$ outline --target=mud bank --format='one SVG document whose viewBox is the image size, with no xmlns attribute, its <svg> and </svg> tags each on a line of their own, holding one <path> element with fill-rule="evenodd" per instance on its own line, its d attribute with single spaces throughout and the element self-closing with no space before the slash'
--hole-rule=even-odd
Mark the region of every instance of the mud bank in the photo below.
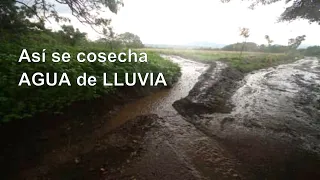
<svg viewBox="0 0 320 180">
<path fill-rule="evenodd" d="M 265 69 L 253 72 L 245 76 L 244 80 L 237 84 L 235 79 L 230 78 L 227 67 L 221 71 L 220 76 L 223 76 L 214 81 L 211 76 L 203 75 L 201 81 L 197 84 L 209 84 L 206 82 L 214 82 L 207 86 L 195 86 L 188 96 L 174 103 L 174 107 L 190 122 L 207 135 L 217 140 L 225 147 L 227 151 L 234 155 L 250 172 L 257 179 L 316 179 L 320 177 L 320 122 L 320 111 L 319 107 L 320 91 L 320 70 L 319 61 L 314 58 L 307 58 L 291 64 L 281 65 L 274 68 Z M 214 88 L 223 89 L 224 85 L 227 90 L 221 101 L 220 99 L 222 92 L 214 90 Z M 199 111 L 199 107 L 210 107 L 211 111 Z M 211 69 L 206 73 L 215 74 Z M 228 79 L 225 81 L 218 80 L 220 79 Z M 239 88 L 233 88 L 235 84 Z M 218 104 L 214 107 L 210 104 Z M 228 111 L 223 111 L 227 108 Z M 229 109 L 230 106 L 234 108 Z"/>
<path fill-rule="evenodd" d="M 230 112 L 233 106 L 229 101 L 229 97 L 233 94 L 237 87 L 239 87 L 239 81 L 243 78 L 243 74 L 239 71 L 228 66 L 224 63 L 218 61 L 215 63 L 211 64 L 209 68 L 200 76 L 199 80 L 192 89 L 187 96 L 173 103 L 173 107 L 183 116 L 191 117 L 197 115 L 219 112 L 223 113 L 226 112 Z"/>
</svg>

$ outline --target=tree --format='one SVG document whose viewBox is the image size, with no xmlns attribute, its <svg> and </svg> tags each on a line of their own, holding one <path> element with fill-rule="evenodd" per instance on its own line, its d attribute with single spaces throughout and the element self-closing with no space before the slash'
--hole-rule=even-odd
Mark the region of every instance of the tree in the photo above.
<svg viewBox="0 0 320 180">
<path fill-rule="evenodd" d="M 141 41 L 139 36 L 129 32 L 124 33 L 119 35 L 115 34 L 112 28 L 113 27 L 108 27 L 108 29 L 106 29 L 103 31 L 104 37 L 96 41 L 96 43 L 102 43 L 106 44 L 109 49 L 114 50 L 112 49 L 123 48 L 140 48 L 144 47 L 143 43 Z"/>
<path fill-rule="evenodd" d="M 279 21 L 290 21 L 298 19 L 305 19 L 309 21 L 310 23 L 314 22 L 319 24 L 320 26 L 320 10 L 319 12 L 320 6 L 320 1 L 318 0 L 252 0 L 255 1 L 251 4 L 250 8 L 254 8 L 256 6 L 261 4 L 263 5 L 267 5 L 275 3 L 280 1 L 284 1 L 285 3 L 290 5 L 288 6 L 280 16 Z M 232 0 L 220 0 L 223 2 L 229 2 Z"/>
<path fill-rule="evenodd" d="M 112 27 L 108 27 L 103 29 L 103 33 L 104 37 L 97 41 L 99 42 L 99 41 L 104 43 L 108 49 L 112 50 L 115 49 L 120 48 L 122 47 L 121 43 L 117 38 L 117 36 L 115 32 L 114 32 Z"/>
<path fill-rule="evenodd" d="M 223 47 L 222 50 L 229 51 L 241 51 L 242 47 L 245 52 L 246 51 L 249 51 L 254 52 L 259 51 L 259 47 L 256 43 L 252 42 L 247 42 L 246 41 L 245 46 L 244 43 L 240 43 L 230 44 Z M 244 49 L 243 47 L 244 46 Z"/>
<path fill-rule="evenodd" d="M 273 42 L 273 40 L 271 40 L 269 35 L 265 35 L 265 38 L 267 41 L 269 53 L 271 49 L 271 45 Z"/>
<path fill-rule="evenodd" d="M 288 45 L 290 48 L 291 49 L 295 50 L 301 45 L 302 41 L 304 41 L 306 37 L 306 35 L 302 35 L 300 36 L 295 37 L 297 38 L 293 38 L 289 39 L 288 44 Z"/>
<path fill-rule="evenodd" d="M 270 46 L 273 42 L 274 41 L 270 39 L 269 35 L 265 35 L 265 40 L 266 38 L 269 48 Z"/>
<path fill-rule="evenodd" d="M 64 41 L 72 46 L 74 46 L 78 43 L 84 40 L 86 40 L 86 33 L 80 32 L 78 28 L 74 29 L 74 27 L 70 25 L 62 25 L 61 28 L 63 29 L 58 32 L 62 37 Z"/>
<path fill-rule="evenodd" d="M 117 39 L 126 47 L 129 48 L 140 48 L 144 47 L 144 46 L 141 40 L 140 41 L 140 37 L 134 34 L 129 32 L 125 32 L 125 33 L 118 35 Z"/>
<path fill-rule="evenodd" d="M 105 8 L 109 9 L 112 13 L 117 13 L 119 6 L 123 6 L 122 0 L 31 0 L 27 2 L 23 0 L 1 0 L 0 5 L 0 18 L 1 26 L 5 22 L 7 26 L 10 25 L 17 24 L 12 22 L 17 22 L 18 20 L 21 22 L 25 22 L 24 25 L 28 26 L 28 19 L 33 18 L 37 19 L 39 23 L 40 22 L 49 21 L 50 17 L 51 18 L 58 22 L 63 21 L 70 21 L 69 19 L 64 17 L 59 14 L 55 7 L 56 4 L 59 4 L 68 7 L 72 14 L 74 16 L 82 23 L 90 25 L 93 28 L 99 26 L 107 26 L 110 24 L 110 20 L 103 17 L 99 15 Z M 24 18 L 21 14 L 25 15 Z"/>
<path fill-rule="evenodd" d="M 34 12 L 33 9 L 25 7 L 26 6 L 17 6 L 15 2 L 12 0 L 2 0 L 0 3 L 0 31 L 7 30 L 5 31 L 10 31 L 10 33 L 22 33 L 35 29 L 44 29 L 44 21 L 40 20 L 36 22 L 31 22 L 29 19 L 33 17 Z"/>
<path fill-rule="evenodd" d="M 240 28 L 240 36 L 244 37 L 244 41 L 242 45 L 241 51 L 239 57 L 240 59 L 242 55 L 242 53 L 243 51 L 248 37 L 250 36 L 249 33 L 249 29 L 247 28 Z"/>
</svg>

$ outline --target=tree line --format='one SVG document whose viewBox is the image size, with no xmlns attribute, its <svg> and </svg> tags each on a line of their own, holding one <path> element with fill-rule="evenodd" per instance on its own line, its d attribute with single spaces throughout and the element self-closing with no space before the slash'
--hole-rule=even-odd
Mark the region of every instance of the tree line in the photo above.
<svg viewBox="0 0 320 180">
<path fill-rule="evenodd" d="M 239 29 L 240 33 L 239 35 L 244 38 L 243 42 L 239 43 L 236 43 L 224 46 L 221 50 L 230 51 L 239 51 L 240 53 L 239 57 L 241 57 L 243 51 L 254 52 L 276 53 L 291 53 L 289 54 L 301 53 L 306 56 L 320 56 L 320 46 L 312 46 L 308 47 L 305 49 L 298 49 L 301 44 L 305 39 L 307 35 L 301 35 L 294 38 L 292 38 L 288 39 L 288 45 L 283 45 L 271 44 L 274 42 L 269 35 L 265 35 L 265 37 L 267 45 L 263 44 L 259 45 L 253 42 L 247 42 L 247 38 L 250 36 L 250 32 L 249 28 L 241 28 Z"/>
</svg>

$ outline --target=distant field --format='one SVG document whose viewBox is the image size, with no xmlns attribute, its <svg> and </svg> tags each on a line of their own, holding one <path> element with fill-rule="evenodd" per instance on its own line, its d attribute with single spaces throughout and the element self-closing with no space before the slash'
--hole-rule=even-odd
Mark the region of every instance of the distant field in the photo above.
<svg viewBox="0 0 320 180">
<path fill-rule="evenodd" d="M 174 55 L 180 56 L 186 58 L 207 63 L 211 61 L 218 60 L 224 61 L 233 67 L 245 73 L 255 70 L 268 67 L 275 66 L 281 64 L 292 62 L 303 56 L 297 55 L 290 55 L 282 53 L 275 53 L 253 52 L 243 52 L 240 59 L 240 52 L 232 51 L 205 50 L 187 49 L 171 49 L 149 48 L 143 48 L 142 51 L 149 52 L 156 52 L 161 54 Z"/>
</svg>

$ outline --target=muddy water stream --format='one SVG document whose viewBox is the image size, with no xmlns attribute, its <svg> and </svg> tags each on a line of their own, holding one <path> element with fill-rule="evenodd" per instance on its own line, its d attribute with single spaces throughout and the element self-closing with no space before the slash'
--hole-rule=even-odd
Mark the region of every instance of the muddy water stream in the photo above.
<svg viewBox="0 0 320 180">
<path fill-rule="evenodd" d="M 164 89 L 158 92 L 140 99 L 131 103 L 127 104 L 118 112 L 116 116 L 107 122 L 106 125 L 107 130 L 113 129 L 121 125 L 130 119 L 135 118 L 136 116 L 148 114 L 156 114 L 162 117 L 171 116 L 177 113 L 172 106 L 173 102 L 182 98 L 188 95 L 189 91 L 193 88 L 194 84 L 197 82 L 199 77 L 209 66 L 206 64 L 188 60 L 177 56 L 167 56 L 163 55 L 163 57 L 169 59 L 178 64 L 181 68 L 182 75 L 178 81 L 173 88 L 168 89 Z"/>
</svg>

